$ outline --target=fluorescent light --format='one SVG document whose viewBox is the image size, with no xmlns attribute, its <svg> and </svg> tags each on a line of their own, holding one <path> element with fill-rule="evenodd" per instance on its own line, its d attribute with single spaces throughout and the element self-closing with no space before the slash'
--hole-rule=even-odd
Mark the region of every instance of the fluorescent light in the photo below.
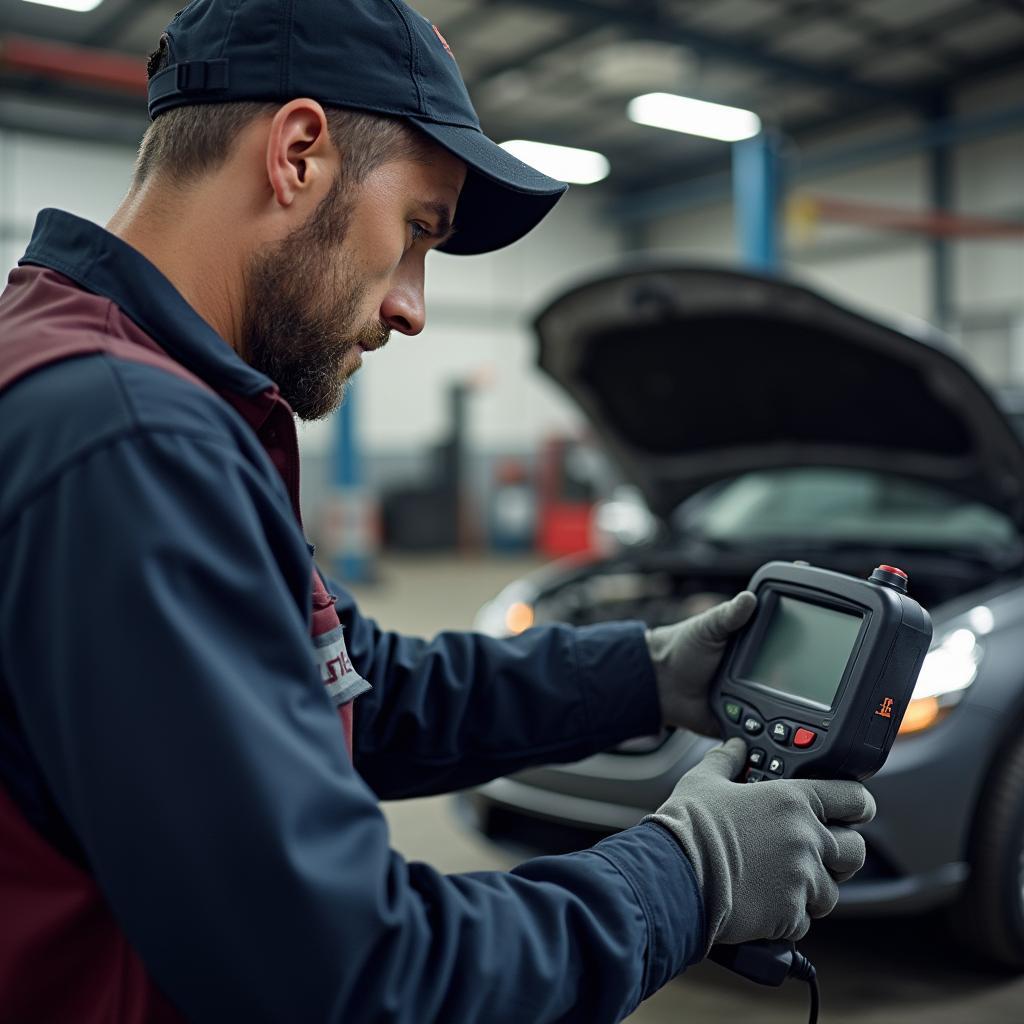
<svg viewBox="0 0 1024 1024">
<path fill-rule="evenodd" d="M 751 111 L 667 93 L 650 93 L 631 99 L 627 109 L 628 117 L 637 123 L 729 142 L 735 142 L 755 136 L 761 131 L 761 119 Z"/>
<path fill-rule="evenodd" d="M 78 12 L 84 13 L 92 10 L 99 6 L 102 0 L 24 0 L 26 2 Z"/>
<path fill-rule="evenodd" d="M 590 184 L 606 178 L 610 169 L 609 162 L 602 154 L 592 151 L 523 140 L 511 140 L 500 144 L 507 152 L 545 174 L 560 180 L 577 184 Z"/>
</svg>

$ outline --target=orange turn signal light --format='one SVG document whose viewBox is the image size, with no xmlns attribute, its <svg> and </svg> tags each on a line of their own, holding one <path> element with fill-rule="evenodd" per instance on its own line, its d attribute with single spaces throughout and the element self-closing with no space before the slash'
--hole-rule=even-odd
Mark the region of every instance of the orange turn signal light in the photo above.
<svg viewBox="0 0 1024 1024">
<path fill-rule="evenodd" d="M 506 610 L 505 623 L 506 627 L 511 634 L 518 635 L 531 627 L 534 623 L 535 616 L 531 606 L 523 602 L 515 602 Z"/>
<path fill-rule="evenodd" d="M 899 729 L 899 734 L 904 735 L 923 731 L 934 725 L 943 717 L 944 711 L 936 697 L 932 696 L 910 701 Z"/>
</svg>

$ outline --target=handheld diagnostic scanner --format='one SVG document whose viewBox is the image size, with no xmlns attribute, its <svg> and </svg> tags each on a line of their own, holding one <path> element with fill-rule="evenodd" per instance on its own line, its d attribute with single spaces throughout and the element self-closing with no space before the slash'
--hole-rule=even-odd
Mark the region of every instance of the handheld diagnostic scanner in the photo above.
<svg viewBox="0 0 1024 1024">
<path fill-rule="evenodd" d="M 882 767 L 896 736 L 933 635 L 929 614 L 908 595 L 908 577 L 902 570 L 882 564 L 865 580 L 799 563 L 771 562 L 758 569 L 748 586 L 758 597 L 756 614 L 727 650 L 712 688 L 712 705 L 727 739 L 738 735 L 748 742 L 747 782 L 796 777 L 867 779 Z"/>
</svg>

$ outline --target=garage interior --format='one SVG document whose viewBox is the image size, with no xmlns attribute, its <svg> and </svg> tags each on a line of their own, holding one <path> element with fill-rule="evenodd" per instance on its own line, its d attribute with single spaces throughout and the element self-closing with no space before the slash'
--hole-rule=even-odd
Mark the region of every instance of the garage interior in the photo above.
<svg viewBox="0 0 1024 1024">
<path fill-rule="evenodd" d="M 410 0 L 445 35 L 490 138 L 583 150 L 581 177 L 541 228 L 506 250 L 471 258 L 432 254 L 428 261 L 427 327 L 418 339 L 398 338 L 367 361 L 338 414 L 301 427 L 305 522 L 320 559 L 354 590 L 362 610 L 387 628 L 424 636 L 446 628 L 520 632 L 538 612 L 529 599 L 506 602 L 494 624 L 492 598 L 564 558 L 594 561 L 649 542 L 655 527 L 630 474 L 608 453 L 580 405 L 539 367 L 535 317 L 565 290 L 621 266 L 706 266 L 792 279 L 857 314 L 949 348 L 1024 433 L 1024 0 Z M 146 59 L 182 0 L 0 0 L 0 261 L 7 272 L 25 250 L 37 211 L 54 205 L 103 224 L 125 192 L 146 119 Z M 976 962 L 949 939 L 940 907 L 918 912 L 839 916 L 816 924 L 802 948 L 818 965 L 826 1020 L 838 1022 L 1008 1022 L 1024 1020 L 1024 974 Z M 448 797 L 386 804 L 396 849 L 448 872 L 510 867 L 537 848 L 508 836 L 486 838 L 463 801 Z M 628 1018 L 634 1022 L 804 1020 L 807 992 L 795 982 L 776 992 L 748 984 L 704 964 L 667 986 Z M 734 109 L 710 112 L 720 125 L 742 114 L 731 140 L 656 127 L 637 100 L 665 94 Z M 728 408 L 731 382 L 720 376 L 707 385 Z M 569 158 L 561 151 L 518 150 L 526 161 Z M 617 348 L 624 364 L 640 351 L 627 336 Z M 938 424 L 922 423 L 921 436 L 937 436 Z M 559 178 L 565 163 L 539 166 Z"/>
</svg>

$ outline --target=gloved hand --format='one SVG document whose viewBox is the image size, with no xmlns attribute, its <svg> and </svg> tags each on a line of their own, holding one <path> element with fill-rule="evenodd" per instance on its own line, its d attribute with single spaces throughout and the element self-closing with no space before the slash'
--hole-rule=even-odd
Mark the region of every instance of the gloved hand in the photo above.
<svg viewBox="0 0 1024 1024">
<path fill-rule="evenodd" d="M 720 736 L 720 727 L 710 709 L 708 691 L 729 637 L 749 620 L 756 606 L 756 597 L 750 591 L 743 591 L 730 600 L 676 624 L 648 630 L 646 635 L 649 652 L 654 666 L 664 722 L 709 736 Z"/>
<path fill-rule="evenodd" d="M 750 784 L 734 782 L 746 765 L 747 747 L 738 737 L 709 752 L 700 763 L 683 776 L 662 808 L 646 819 L 659 822 L 673 833 L 692 863 L 704 899 L 707 950 L 715 943 L 735 944 L 758 939 L 800 939 L 809 929 L 810 919 L 826 916 L 839 900 L 837 883 L 851 877 L 865 862 L 865 842 L 857 832 L 834 822 L 851 824 L 870 821 L 875 815 L 875 801 L 867 789 L 858 782 L 822 780 L 774 780 Z"/>
</svg>

